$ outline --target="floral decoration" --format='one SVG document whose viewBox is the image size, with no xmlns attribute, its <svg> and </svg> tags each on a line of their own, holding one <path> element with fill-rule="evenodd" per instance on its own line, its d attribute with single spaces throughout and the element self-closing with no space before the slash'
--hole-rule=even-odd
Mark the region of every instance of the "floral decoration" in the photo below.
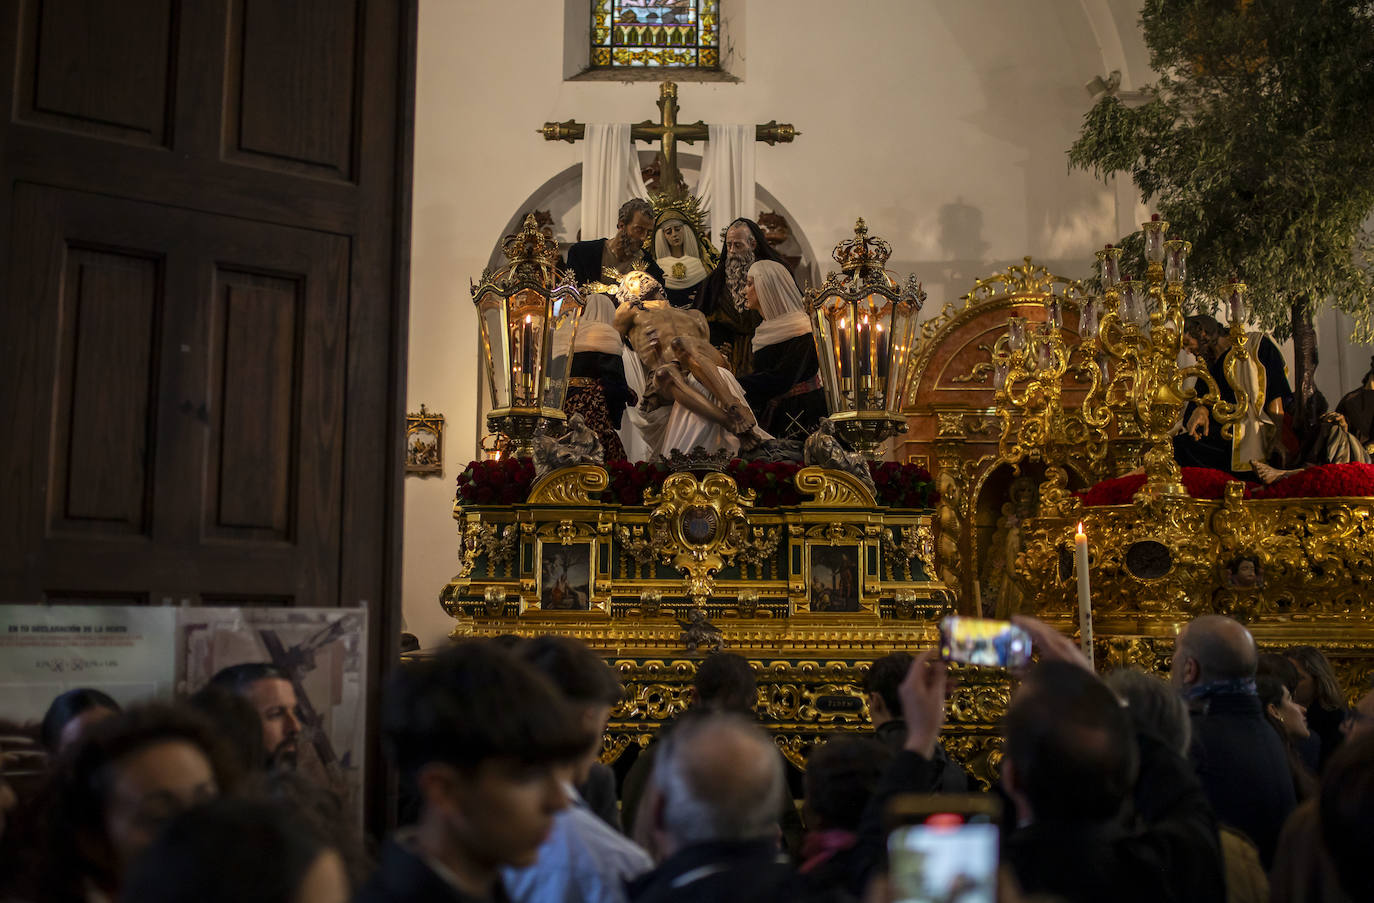
<svg viewBox="0 0 1374 903">
<path fill-rule="evenodd" d="M 457 496 L 462 505 L 511 505 L 527 499 L 534 480 L 534 467 L 529 459 L 511 457 L 495 461 L 472 461 L 457 479 Z M 726 466 L 726 472 L 742 490 L 751 490 L 756 494 L 755 505 L 762 508 L 790 507 L 803 501 L 793 479 L 802 465 L 792 462 L 769 462 L 734 459 Z M 894 462 L 870 462 L 869 466 L 877 491 L 879 505 L 898 508 L 929 508 L 940 499 L 929 471 L 917 465 Z M 626 505 L 643 505 L 644 490 L 660 485 L 671 472 L 667 465 L 657 462 L 612 461 L 605 465 L 609 476 L 609 486 L 602 496 L 603 500 Z"/>
<path fill-rule="evenodd" d="M 1350 462 L 1311 466 L 1283 478 L 1268 486 L 1256 488 L 1251 497 L 1259 499 L 1329 497 L 1374 497 L 1374 464 Z"/>
</svg>

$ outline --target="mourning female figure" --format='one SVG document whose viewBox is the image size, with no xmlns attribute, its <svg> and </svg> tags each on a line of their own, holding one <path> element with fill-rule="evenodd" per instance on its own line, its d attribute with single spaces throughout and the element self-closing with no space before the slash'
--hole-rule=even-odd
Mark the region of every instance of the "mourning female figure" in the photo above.
<svg viewBox="0 0 1374 903">
<path fill-rule="evenodd" d="M 818 360 L 809 317 L 791 274 L 783 264 L 768 260 L 752 263 L 746 281 L 747 306 L 764 317 L 752 338 L 753 369 L 751 373 L 738 378 L 762 428 L 776 437 L 797 439 L 809 435 L 828 412 L 818 372 Z"/>
<path fill-rule="evenodd" d="M 670 303 L 676 307 L 690 307 L 698 287 L 711 273 L 709 258 L 700 244 L 696 233 L 679 211 L 670 208 L 660 213 L 654 237 L 654 257 L 663 273 L 665 292 Z"/>
</svg>

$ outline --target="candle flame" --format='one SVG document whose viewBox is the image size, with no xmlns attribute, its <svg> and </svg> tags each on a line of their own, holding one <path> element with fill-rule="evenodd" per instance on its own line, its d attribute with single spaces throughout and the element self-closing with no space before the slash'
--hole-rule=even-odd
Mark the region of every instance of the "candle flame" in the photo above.
<svg viewBox="0 0 1374 903">
<path fill-rule="evenodd" d="M 524 321 L 526 325 L 532 324 L 532 315 L 527 314 Z"/>
<path fill-rule="evenodd" d="M 846 320 L 842 317 L 839 321 L 839 329 L 844 330 L 846 327 Z"/>
<path fill-rule="evenodd" d="M 883 331 L 883 327 L 881 323 L 877 323 L 876 325 L 875 323 L 875 329 L 879 332 Z"/>
<path fill-rule="evenodd" d="M 1084 536 L 1085 534 L 1082 521 L 1077 524 L 1077 535 Z"/>
</svg>

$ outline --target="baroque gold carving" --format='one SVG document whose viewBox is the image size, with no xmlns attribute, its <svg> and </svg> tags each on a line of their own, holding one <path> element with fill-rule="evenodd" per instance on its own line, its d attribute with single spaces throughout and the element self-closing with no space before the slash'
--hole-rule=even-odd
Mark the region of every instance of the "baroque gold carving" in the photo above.
<svg viewBox="0 0 1374 903">
<path fill-rule="evenodd" d="M 594 496 L 609 487 L 609 474 L 605 469 L 594 465 L 578 465 L 553 471 L 535 482 L 530 491 L 528 504 L 575 505 L 595 504 Z"/>
<path fill-rule="evenodd" d="M 799 469 L 794 478 L 794 483 L 799 492 L 812 495 L 811 500 L 802 502 L 802 507 L 852 507 L 871 508 L 877 505 L 872 492 L 857 479 L 849 474 L 841 471 L 812 466 Z"/>
<path fill-rule="evenodd" d="M 688 578 L 687 594 L 694 605 L 703 606 L 714 588 L 714 574 L 747 545 L 748 524 L 743 505 L 752 504 L 753 493 L 739 490 L 733 480 L 723 474 L 708 473 L 699 482 L 691 473 L 677 473 L 666 478 L 659 493 L 646 493 L 646 501 L 655 506 L 650 516 L 651 533 L 671 539 L 663 557 Z"/>
</svg>

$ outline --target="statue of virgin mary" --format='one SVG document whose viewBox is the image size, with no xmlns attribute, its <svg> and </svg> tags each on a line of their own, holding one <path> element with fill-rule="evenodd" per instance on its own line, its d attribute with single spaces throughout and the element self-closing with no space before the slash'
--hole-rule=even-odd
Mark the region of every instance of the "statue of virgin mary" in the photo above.
<svg viewBox="0 0 1374 903">
<path fill-rule="evenodd" d="M 672 306 L 683 308 L 691 306 L 698 286 L 711 272 L 713 264 L 710 254 L 701 247 L 696 231 L 681 211 L 669 206 L 658 215 L 654 237 L 654 259 L 662 271 L 666 294 Z"/>
</svg>

